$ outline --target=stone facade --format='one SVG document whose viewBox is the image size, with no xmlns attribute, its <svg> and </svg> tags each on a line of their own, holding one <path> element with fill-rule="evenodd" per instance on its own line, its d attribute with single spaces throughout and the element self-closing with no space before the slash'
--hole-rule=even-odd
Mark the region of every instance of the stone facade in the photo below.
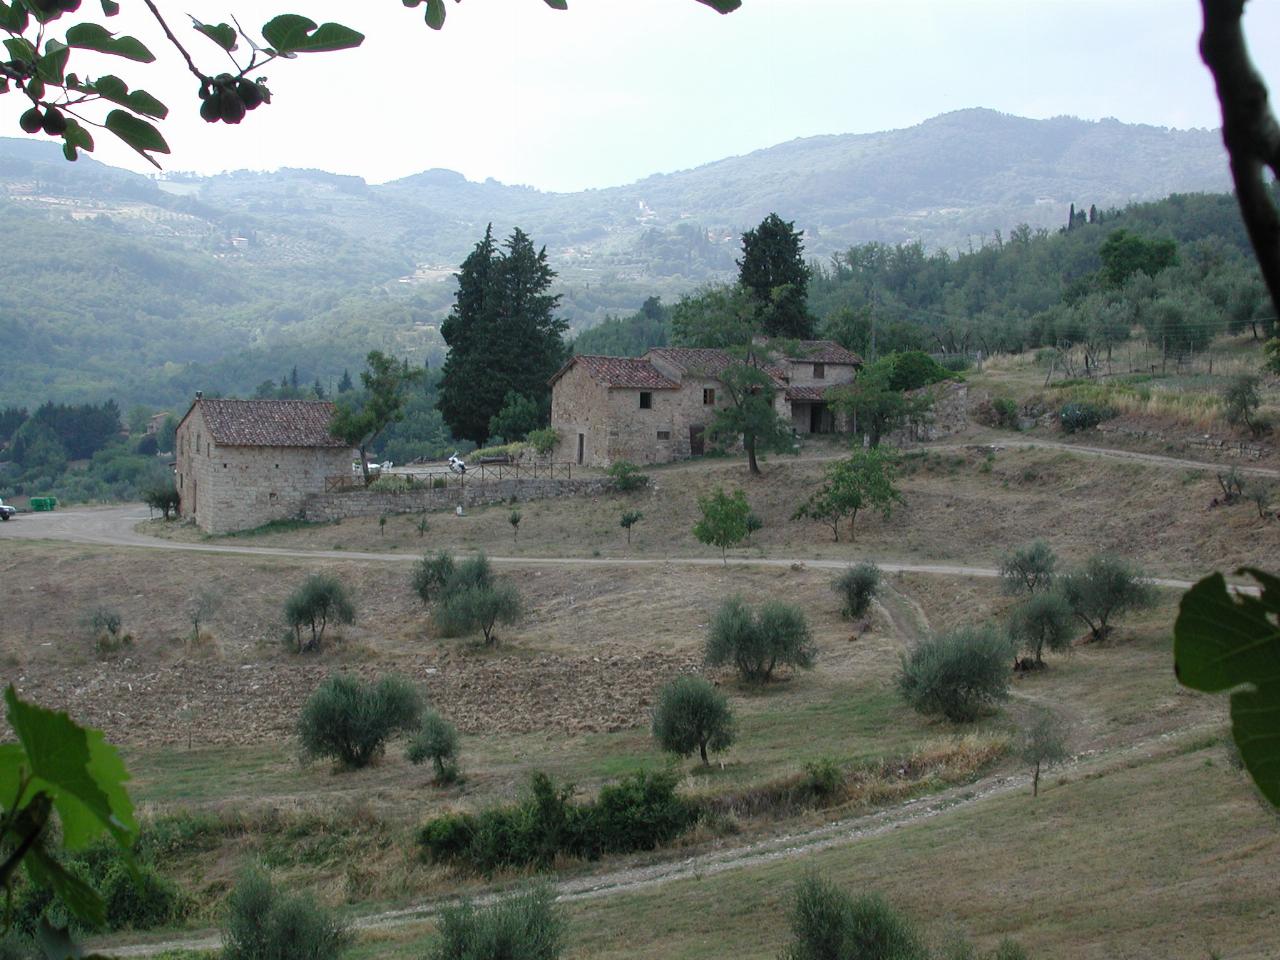
<svg viewBox="0 0 1280 960">
<path fill-rule="evenodd" d="M 723 350 L 684 348 L 655 348 L 641 358 L 574 356 L 552 379 L 551 422 L 559 436 L 554 458 L 600 468 L 621 460 L 642 464 L 669 462 L 704 452 L 708 431 L 717 411 L 731 403 L 718 374 L 736 361 Z M 800 434 L 835 431 L 843 425 L 829 411 L 823 395 L 827 388 L 852 382 L 862 361 L 828 340 L 803 343 L 797 357 L 772 356 L 767 370 L 777 389 L 775 409 Z"/>
<path fill-rule="evenodd" d="M 301 518 L 313 522 L 331 522 L 347 518 L 414 513 L 455 508 L 459 503 L 465 506 L 502 503 L 514 498 L 519 501 L 580 495 L 597 496 L 609 491 L 611 481 L 607 478 L 564 479 L 521 479 L 461 483 L 453 482 L 442 488 L 433 488 L 425 484 L 413 490 L 386 492 L 361 489 L 308 495 L 301 511 Z"/>
<path fill-rule="evenodd" d="M 272 421 L 262 416 L 262 405 L 280 403 L 298 405 L 307 401 L 249 401 L 205 400 L 198 398 L 179 425 L 175 439 L 180 516 L 194 521 L 205 533 L 220 534 L 254 528 L 267 522 L 299 516 L 308 496 L 324 491 L 326 478 L 351 472 L 351 448 L 328 437 L 311 445 L 299 445 L 308 438 L 282 435 L 278 439 L 298 441 L 298 445 L 270 444 Z M 250 417 L 254 430 L 248 436 L 227 427 L 228 410 L 233 419 L 237 416 Z M 315 424 L 326 424 L 333 405 L 323 404 L 326 410 L 303 410 Z M 268 407 L 288 416 L 288 410 Z M 209 407 L 219 405 L 212 416 Z M 244 442 L 258 438 L 265 442 Z M 248 405 L 241 410 L 236 404 Z"/>
</svg>

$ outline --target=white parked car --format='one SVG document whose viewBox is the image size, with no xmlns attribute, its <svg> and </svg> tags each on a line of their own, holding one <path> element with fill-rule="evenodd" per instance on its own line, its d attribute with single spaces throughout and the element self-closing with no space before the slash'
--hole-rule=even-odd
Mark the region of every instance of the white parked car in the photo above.
<svg viewBox="0 0 1280 960">
<path fill-rule="evenodd" d="M 0 521 L 7 521 L 16 515 L 17 511 L 15 507 L 5 504 L 1 498 L 0 500 Z"/>
</svg>

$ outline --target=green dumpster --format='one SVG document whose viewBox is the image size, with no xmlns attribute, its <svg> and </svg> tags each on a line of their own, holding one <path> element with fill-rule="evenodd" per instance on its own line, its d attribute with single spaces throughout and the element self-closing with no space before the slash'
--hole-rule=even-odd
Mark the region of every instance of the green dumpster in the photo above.
<svg viewBox="0 0 1280 960">
<path fill-rule="evenodd" d="M 35 512 L 46 512 L 53 509 L 53 504 L 50 497 L 32 497 L 30 500 L 30 507 Z"/>
</svg>

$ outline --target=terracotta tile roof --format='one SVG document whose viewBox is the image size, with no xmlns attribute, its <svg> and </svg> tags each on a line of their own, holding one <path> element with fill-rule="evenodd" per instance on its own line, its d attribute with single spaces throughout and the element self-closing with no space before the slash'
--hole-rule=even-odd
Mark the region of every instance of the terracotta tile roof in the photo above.
<svg viewBox="0 0 1280 960">
<path fill-rule="evenodd" d="M 831 340 L 813 340 L 811 341 L 798 341 L 798 349 L 787 357 L 791 360 L 836 364 L 847 364 L 860 366 L 864 363 L 859 356 Z"/>
<path fill-rule="evenodd" d="M 665 376 L 645 358 L 615 357 L 588 355 L 578 355 L 570 358 L 550 380 L 552 385 L 575 364 L 580 364 L 592 379 L 609 388 L 669 389 L 678 389 L 680 385 Z"/>
<path fill-rule="evenodd" d="M 785 395 L 787 400 L 806 402 L 824 402 L 827 387 L 813 386 L 793 386 L 786 389 Z"/>
<path fill-rule="evenodd" d="M 196 399 L 193 408 L 199 406 L 212 440 L 219 445 L 346 448 L 351 445 L 330 435 L 328 427 L 334 411 L 334 403 L 326 401 L 209 399 Z"/>
<path fill-rule="evenodd" d="M 665 347 L 651 349 L 646 356 L 655 356 L 684 371 L 700 373 L 714 377 L 727 367 L 738 361 L 726 351 L 712 348 Z"/>
</svg>

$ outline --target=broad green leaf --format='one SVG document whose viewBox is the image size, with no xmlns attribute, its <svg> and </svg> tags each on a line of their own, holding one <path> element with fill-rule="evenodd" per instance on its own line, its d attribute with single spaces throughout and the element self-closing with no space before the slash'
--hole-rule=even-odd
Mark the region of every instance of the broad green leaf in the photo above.
<svg viewBox="0 0 1280 960">
<path fill-rule="evenodd" d="M 117 15 L 120 8 L 118 3 L 113 0 L 101 0 L 101 7 L 105 16 L 110 17 Z"/>
<path fill-rule="evenodd" d="M 94 148 L 94 142 L 89 131 L 84 127 L 73 117 L 67 117 L 67 127 L 63 134 L 64 146 L 64 154 L 73 153 L 78 148 L 91 152 Z M 76 159 L 73 155 L 68 159 Z"/>
<path fill-rule="evenodd" d="M 123 57 L 132 60 L 145 63 L 153 62 L 156 58 L 143 43 L 131 36 L 117 36 L 98 24 L 90 22 L 80 22 L 67 29 L 66 40 L 70 46 Z"/>
<path fill-rule="evenodd" d="M 1231 595 L 1221 573 L 1215 573 L 1199 581 L 1183 596 L 1174 632 L 1175 671 L 1181 684 L 1207 693 L 1234 690 L 1230 698 L 1233 735 L 1246 768 L 1268 801 L 1280 807 L 1280 628 L 1275 617 L 1280 616 L 1280 579 L 1256 569 L 1246 568 L 1237 572 L 1251 574 L 1262 586 L 1261 596 Z"/>
<path fill-rule="evenodd" d="M 214 25 L 203 23 L 192 16 L 194 29 L 208 37 L 223 49 L 229 52 L 237 49 L 238 32 L 231 26 L 225 23 L 221 23 Z"/>
<path fill-rule="evenodd" d="M 31 63 L 37 61 L 37 53 L 30 41 L 22 37 L 6 38 L 3 43 L 11 59 Z"/>
<path fill-rule="evenodd" d="M 742 0 L 698 0 L 702 3 L 711 7 L 721 14 L 727 14 L 736 10 L 742 5 Z"/>
<path fill-rule="evenodd" d="M 127 850 L 138 832 L 131 801 L 123 785 L 129 776 L 115 748 L 107 744 L 101 731 L 80 727 L 64 712 L 50 710 L 20 701 L 11 685 L 5 693 L 9 721 L 25 754 L 33 777 L 31 790 L 48 792 L 59 815 L 65 846 L 73 849 L 85 846 L 106 829 Z"/>
<path fill-rule="evenodd" d="M 278 52 L 284 54 L 307 52 L 323 52 L 351 48 L 361 45 L 364 35 L 340 24 L 329 22 L 319 26 L 307 17 L 295 14 L 284 14 L 274 18 L 262 27 L 263 38 Z"/>
<path fill-rule="evenodd" d="M 568 5 L 567 0 L 543 0 L 546 4 L 554 9 L 563 11 L 568 9 Z"/>
<path fill-rule="evenodd" d="M 23 862 L 32 881 L 51 890 L 76 918 L 96 928 L 104 927 L 106 921 L 105 906 L 101 898 L 94 888 L 69 871 L 46 851 L 42 844 L 37 843 L 28 852 Z"/>
<path fill-rule="evenodd" d="M 18 794 L 18 789 L 24 769 L 27 768 L 25 752 L 19 744 L 0 744 L 0 810 L 10 810 L 12 805 L 21 806 L 23 800 Z"/>
<path fill-rule="evenodd" d="M 106 99 L 126 107 L 137 113 L 162 119 L 168 114 L 168 107 L 144 90 L 131 91 L 123 80 L 113 75 L 104 75 L 92 83 L 80 88 L 87 91 L 95 91 Z"/>
<path fill-rule="evenodd" d="M 41 79 L 50 84 L 59 85 L 63 83 L 65 70 L 70 51 L 67 46 L 55 40 L 49 40 L 46 44 L 46 54 L 36 60 L 36 73 Z"/>
<path fill-rule="evenodd" d="M 5 3 L 0 0 L 0 28 L 19 35 L 27 28 L 29 21 L 29 13 L 18 0 L 11 3 Z"/>
<path fill-rule="evenodd" d="M 149 155 L 149 151 L 166 154 L 171 151 L 162 135 L 152 124 L 123 110 L 112 110 L 105 119 L 104 126 L 125 143 L 154 165 L 160 167 L 154 158 Z"/>
<path fill-rule="evenodd" d="M 433 30 L 439 30 L 443 27 L 446 17 L 446 8 L 443 0 L 427 0 L 426 4 L 425 19 L 426 24 Z"/>
</svg>

